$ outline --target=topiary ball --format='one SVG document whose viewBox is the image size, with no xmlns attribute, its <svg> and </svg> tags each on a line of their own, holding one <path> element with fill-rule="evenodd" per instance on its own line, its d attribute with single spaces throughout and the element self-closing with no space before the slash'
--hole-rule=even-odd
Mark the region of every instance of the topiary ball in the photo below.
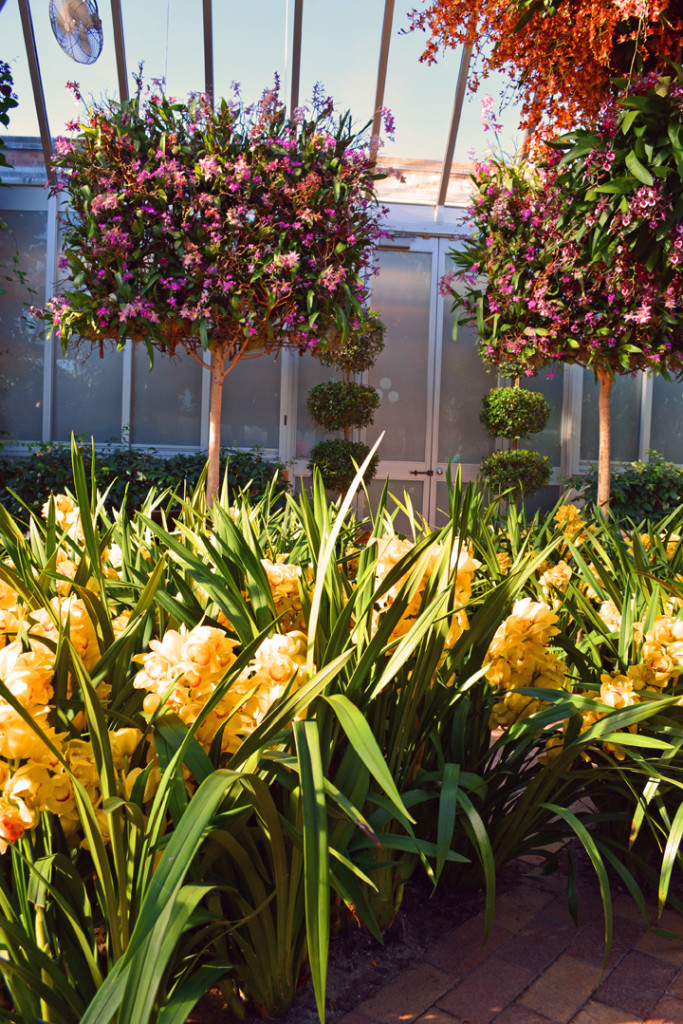
<svg viewBox="0 0 683 1024">
<path fill-rule="evenodd" d="M 377 391 L 370 386 L 352 382 L 330 381 L 317 384 L 308 393 L 306 404 L 309 413 L 315 422 L 328 430 L 335 431 L 350 427 L 362 428 L 373 423 L 374 411 L 378 408 L 380 399 Z"/>
<path fill-rule="evenodd" d="M 357 472 L 357 468 L 367 456 L 370 450 L 368 446 L 361 442 L 355 442 L 342 439 L 328 439 L 318 442 L 311 451 L 308 467 L 311 472 L 316 465 L 319 470 L 325 487 L 342 493 L 348 490 Z M 364 475 L 364 480 L 367 484 L 375 475 L 379 458 L 375 453 Z"/>
<path fill-rule="evenodd" d="M 494 491 L 499 493 L 511 489 L 515 492 L 515 496 L 529 497 L 547 485 L 550 475 L 550 464 L 548 458 L 538 453 L 523 449 L 515 450 L 510 449 L 492 453 L 481 461 L 481 475 L 486 485 Z"/>
<path fill-rule="evenodd" d="M 483 398 L 480 419 L 488 433 L 493 436 L 514 439 L 531 436 L 543 430 L 547 423 L 551 409 L 549 404 L 542 394 L 517 387 L 492 388 Z"/>
</svg>

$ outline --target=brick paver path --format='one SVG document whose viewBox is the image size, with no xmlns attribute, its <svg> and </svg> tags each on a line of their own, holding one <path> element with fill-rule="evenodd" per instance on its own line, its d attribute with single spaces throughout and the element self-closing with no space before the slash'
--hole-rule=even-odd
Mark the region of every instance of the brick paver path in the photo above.
<svg viewBox="0 0 683 1024">
<path fill-rule="evenodd" d="M 604 922 L 598 893 L 583 907 L 577 925 L 573 921 L 553 879 L 521 879 L 498 899 L 494 925 L 487 942 L 483 944 L 483 914 L 444 934 L 422 958 L 338 1020 L 336 1024 L 683 1024 L 683 917 L 669 910 L 658 920 L 651 906 L 649 929 L 632 899 L 623 895 L 614 901 L 614 934 L 610 956 L 604 965 Z"/>
</svg>

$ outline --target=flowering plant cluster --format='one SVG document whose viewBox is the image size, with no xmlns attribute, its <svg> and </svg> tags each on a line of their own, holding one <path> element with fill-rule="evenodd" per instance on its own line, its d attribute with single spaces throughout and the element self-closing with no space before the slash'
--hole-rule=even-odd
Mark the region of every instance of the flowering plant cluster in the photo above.
<svg viewBox="0 0 683 1024">
<path fill-rule="evenodd" d="M 565 361 L 618 373 L 641 369 L 679 371 L 683 365 L 683 226 L 681 222 L 683 147 L 679 134 L 683 107 L 683 74 L 677 71 L 669 77 L 647 76 L 602 109 L 598 129 L 576 131 L 558 142 L 550 157 L 539 167 L 524 161 L 510 165 L 495 157 L 477 166 L 474 178 L 476 189 L 470 216 L 472 234 L 452 256 L 457 270 L 444 284 L 463 320 L 478 325 L 483 360 L 508 372 L 532 372 L 548 362 Z"/>
<path fill-rule="evenodd" d="M 476 89 L 480 76 L 499 69 L 507 72 L 522 100 L 521 125 L 541 133 L 572 128 L 579 120 L 593 120 L 603 99 L 610 94 L 613 76 L 629 73 L 634 66 L 647 69 L 654 59 L 679 59 L 683 19 L 675 0 L 563 0 L 473 0 L 433 0 L 410 14 L 413 27 L 431 32 L 421 59 L 434 63 L 443 46 L 473 45 L 478 68 L 471 85 Z"/>
<path fill-rule="evenodd" d="M 578 130 L 558 140 L 549 158 L 539 167 L 524 161 L 510 165 L 496 157 L 477 166 L 474 178 L 476 189 L 470 216 L 472 231 L 461 249 L 451 253 L 456 269 L 443 283 L 463 321 L 477 324 L 483 360 L 509 374 L 533 373 L 548 362 L 566 362 L 594 368 L 601 385 L 598 505 L 605 505 L 609 497 L 609 394 L 614 374 L 646 369 L 668 374 L 683 372 L 683 220 L 683 145 L 680 128 L 683 105 L 683 71 L 675 68 L 668 77 L 654 72 L 629 86 L 623 82 L 620 98 L 602 107 L 596 130 Z"/>
<path fill-rule="evenodd" d="M 182 104 L 139 83 L 136 97 L 122 104 L 111 101 L 70 126 L 74 134 L 57 142 L 58 191 L 65 197 L 61 266 L 65 276 L 60 294 L 49 302 L 43 314 L 64 345 L 82 338 L 100 346 L 109 338 L 122 347 L 127 338 L 145 343 L 152 358 L 154 349 L 171 354 L 181 346 L 204 365 L 205 353 L 212 352 L 211 418 L 218 432 L 222 383 L 227 372 L 244 354 L 290 346 L 304 352 L 342 343 L 361 314 L 382 216 L 373 188 L 378 172 L 365 132 L 353 127 L 350 114 L 336 115 L 332 100 L 317 89 L 311 109 L 299 108 L 290 119 L 278 95 L 278 83 L 250 108 L 238 98 L 215 105 L 201 94 Z"/>
</svg>

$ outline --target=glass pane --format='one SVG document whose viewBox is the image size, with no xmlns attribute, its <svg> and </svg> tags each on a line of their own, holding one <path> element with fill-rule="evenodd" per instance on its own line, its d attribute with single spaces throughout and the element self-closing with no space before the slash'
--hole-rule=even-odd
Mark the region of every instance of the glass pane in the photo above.
<svg viewBox="0 0 683 1024">
<path fill-rule="evenodd" d="M 44 335 L 39 323 L 27 315 L 27 304 L 34 303 L 40 305 L 44 301 L 47 229 L 47 216 L 44 212 L 2 211 L 0 216 L 9 227 L 9 231 L 0 230 L 0 283 L 6 291 L 0 298 L 0 436 L 17 440 L 40 440 L 42 435 L 44 348 Z M 18 269 L 26 275 L 26 283 L 17 280 L 13 270 L 16 257 Z"/>
<path fill-rule="evenodd" d="M 298 370 L 296 456 L 307 459 L 312 447 L 319 441 L 328 438 L 344 437 L 342 431 L 330 433 L 322 427 L 316 425 L 310 416 L 306 408 L 306 402 L 308 393 L 313 386 L 320 382 L 333 380 L 338 377 L 338 373 L 335 369 L 322 366 L 318 359 L 305 354 L 299 359 Z"/>
<path fill-rule="evenodd" d="M 424 160 L 443 160 L 447 141 L 460 60 L 460 50 L 449 50 L 441 55 L 437 64 L 429 65 L 418 62 L 427 38 L 420 32 L 402 32 L 409 24 L 407 14 L 415 5 L 414 0 L 396 2 L 385 92 L 385 104 L 393 113 L 396 123 L 395 142 L 388 141 L 381 153 L 397 158 L 415 157 Z M 437 186 L 435 182 L 433 194 L 425 197 L 426 202 L 436 201 Z"/>
<path fill-rule="evenodd" d="M 55 360 L 53 427 L 53 440 L 68 441 L 73 433 L 88 438 L 92 435 L 97 442 L 119 441 L 121 432 L 122 384 L 123 355 L 113 347 L 105 346 L 102 359 L 96 347 L 89 355 L 89 343 L 85 342 L 80 348 L 70 350 L 65 358 L 58 349 Z"/>
<path fill-rule="evenodd" d="M 653 380 L 653 393 L 650 446 L 668 460 L 683 465 L 683 386 L 680 381 L 668 382 L 656 374 Z"/>
<path fill-rule="evenodd" d="M 13 89 L 19 102 L 19 106 L 9 111 L 10 121 L 9 126 L 0 125 L 0 135 L 29 136 L 37 136 L 39 132 L 38 121 L 34 101 L 20 18 L 19 4 L 6 2 L 0 14 L 0 32 L 2 36 L 2 59 L 9 63 L 13 79 Z"/>
<path fill-rule="evenodd" d="M 453 314 L 449 308 L 450 303 L 447 299 L 444 303 L 441 369 L 441 388 L 437 458 L 438 462 L 447 462 L 457 457 L 461 463 L 477 464 L 495 447 L 495 441 L 486 432 L 479 419 L 482 398 L 496 383 L 496 375 L 486 371 L 478 351 L 476 330 L 469 326 L 459 326 L 455 342 L 453 338 Z"/>
<path fill-rule="evenodd" d="M 542 393 L 549 403 L 551 410 L 549 419 L 545 429 L 541 432 L 532 436 L 530 440 L 524 439 L 520 440 L 520 447 L 528 448 L 548 457 L 552 466 L 559 466 L 561 461 L 561 437 L 563 394 L 563 368 L 548 371 L 542 370 L 534 377 L 520 379 L 520 386 L 529 390 Z"/>
<path fill-rule="evenodd" d="M 163 3 L 141 3 L 137 0 L 122 0 L 127 68 L 134 72 L 143 61 L 145 81 L 151 84 L 152 79 L 166 79 L 165 92 L 182 100 L 191 92 L 203 91 L 205 87 L 203 41 L 203 20 L 201 0 L 183 0 L 183 4 Z M 130 89 L 134 87 L 131 78 Z M 112 89 L 116 85 L 112 79 Z"/>
<path fill-rule="evenodd" d="M 290 32 L 294 5 L 284 3 L 280 0 L 254 0 L 246 5 L 235 0 L 222 0 L 213 6 L 215 96 L 220 97 L 231 97 L 233 81 L 239 83 L 245 100 L 250 103 L 256 101 L 265 89 L 273 86 L 275 72 L 280 76 L 283 98 L 288 99 L 286 29 L 287 8 L 290 8 Z"/>
<path fill-rule="evenodd" d="M 279 448 L 280 396 L 280 364 L 272 355 L 264 354 L 255 358 L 243 359 L 236 364 L 226 378 L 224 383 L 221 422 L 221 442 L 224 446 Z"/>
<path fill-rule="evenodd" d="M 135 344 L 133 348 L 132 396 L 131 401 L 131 440 L 134 444 L 193 446 L 200 445 L 202 382 L 202 369 L 194 359 L 180 350 L 173 358 L 155 352 L 154 366 L 150 372 L 148 352 L 143 345 Z"/>
<path fill-rule="evenodd" d="M 373 280 L 372 305 L 378 311 L 386 326 L 385 345 L 369 375 L 369 383 L 380 392 L 380 406 L 376 413 L 374 425 L 368 429 L 367 436 L 371 445 L 382 431 L 386 431 L 379 453 L 381 460 L 409 460 L 421 462 L 425 461 L 430 298 L 431 294 L 431 255 L 427 253 L 402 252 L 384 250 L 379 253 L 379 276 Z"/>
<path fill-rule="evenodd" d="M 617 376 L 612 387 L 611 396 L 611 440 L 612 444 L 611 457 L 612 461 L 633 461 L 638 457 L 641 391 L 643 378 L 640 373 L 635 376 L 627 375 Z M 581 460 L 597 460 L 599 441 L 599 417 L 598 410 L 599 388 L 592 370 L 584 370 L 581 428 Z"/>
<path fill-rule="evenodd" d="M 332 96 L 338 109 L 351 111 L 354 121 L 360 127 L 372 119 L 384 7 L 383 3 L 368 4 L 366 0 L 344 0 L 344 17 L 332 17 L 329 5 L 322 3 L 305 4 L 303 20 L 300 95 L 302 103 L 310 100 L 316 82 L 321 81 L 326 95 Z"/>
</svg>

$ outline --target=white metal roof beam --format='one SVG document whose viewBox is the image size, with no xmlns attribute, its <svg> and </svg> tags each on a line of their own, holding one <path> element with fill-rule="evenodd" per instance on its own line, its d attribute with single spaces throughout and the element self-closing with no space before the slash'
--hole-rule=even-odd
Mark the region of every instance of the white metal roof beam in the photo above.
<svg viewBox="0 0 683 1024">
<path fill-rule="evenodd" d="M 394 9 L 394 0 L 385 0 L 385 5 L 378 68 L 378 72 L 375 102 L 373 113 L 371 151 L 376 157 L 381 127 L 382 110 L 384 106 L 384 95 L 386 82 Z"/>
<path fill-rule="evenodd" d="M 125 43 L 121 5 L 120 0 L 111 0 L 111 5 L 114 39 L 117 72 L 120 101 L 123 103 L 129 99 L 129 94 L 125 54 Z"/>
<path fill-rule="evenodd" d="M 448 141 L 445 154 L 437 200 L 434 212 L 434 220 L 438 219 L 439 208 L 445 205 L 457 136 L 460 122 L 473 46 L 465 46 L 462 53 L 460 67 L 456 89 Z"/>
<path fill-rule="evenodd" d="M 54 183 L 55 177 L 51 164 L 53 152 L 42 80 L 36 46 L 32 18 L 28 0 L 18 0 L 21 20 L 37 116 L 42 147 L 48 180 Z"/>
<path fill-rule="evenodd" d="M 212 15 L 212 0 L 203 0 L 203 27 L 204 49 L 205 81 L 205 92 L 213 98 L 214 94 L 214 55 L 213 38 Z"/>
</svg>

